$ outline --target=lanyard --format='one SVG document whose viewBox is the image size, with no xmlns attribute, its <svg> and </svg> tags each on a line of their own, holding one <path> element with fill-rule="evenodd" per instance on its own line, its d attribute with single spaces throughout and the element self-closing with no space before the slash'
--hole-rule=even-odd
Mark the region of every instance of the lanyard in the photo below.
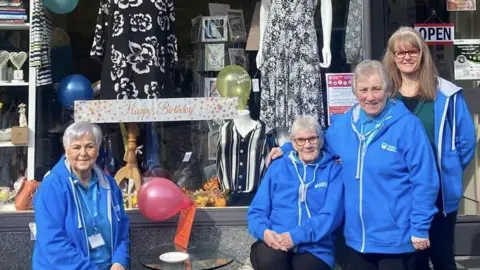
<svg viewBox="0 0 480 270">
<path fill-rule="evenodd" d="M 79 192 L 80 194 L 79 198 L 80 197 L 92 221 L 93 225 L 94 234 L 97 234 L 97 229 L 96 222 L 95 220 L 98 215 L 98 182 L 93 185 L 92 190 L 92 207 L 91 211 L 88 203 L 88 199 L 84 193 L 84 192 L 80 190 L 76 191 L 78 195 Z M 72 178 L 73 178 L 77 181 L 79 180 L 73 175 L 72 174 Z M 77 186 L 76 190 L 77 189 L 82 188 L 79 186 Z M 89 189 L 88 185 L 87 188 L 87 194 L 89 190 Z"/>
</svg>

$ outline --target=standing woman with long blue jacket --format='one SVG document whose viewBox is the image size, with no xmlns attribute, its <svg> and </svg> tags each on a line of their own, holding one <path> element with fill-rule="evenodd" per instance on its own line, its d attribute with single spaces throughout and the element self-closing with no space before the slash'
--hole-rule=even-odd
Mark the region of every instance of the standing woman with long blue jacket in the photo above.
<svg viewBox="0 0 480 270">
<path fill-rule="evenodd" d="M 448 81 L 439 77 L 427 45 L 421 37 L 412 27 L 401 27 L 389 38 L 388 47 L 383 62 L 393 83 L 395 97 L 403 101 L 408 109 L 420 119 L 425 129 L 436 156 L 436 162 L 440 175 L 440 189 L 436 204 L 439 210 L 438 214 L 434 217 L 430 231 L 431 248 L 423 252 L 419 258 L 416 269 L 421 270 L 429 269 L 429 258 L 435 270 L 450 269 L 457 269 L 455 261 L 454 242 L 455 226 L 458 207 L 463 191 L 463 172 L 474 155 L 476 144 L 476 139 L 473 121 L 462 93 L 463 89 Z"/>
<path fill-rule="evenodd" d="M 129 261 L 129 220 L 124 209 L 121 191 L 112 177 L 104 173 L 96 163 L 102 139 L 102 132 L 98 126 L 87 122 L 76 122 L 66 129 L 63 138 L 63 142 L 66 154 L 60 160 L 44 178 L 34 198 L 35 221 L 37 230 L 35 246 L 32 261 L 32 270 L 123 270 L 128 269 Z"/>
</svg>

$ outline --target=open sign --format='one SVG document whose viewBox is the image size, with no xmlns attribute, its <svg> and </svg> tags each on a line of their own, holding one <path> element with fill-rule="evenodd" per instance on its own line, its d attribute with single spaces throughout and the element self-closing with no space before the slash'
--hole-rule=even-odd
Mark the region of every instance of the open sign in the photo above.
<svg viewBox="0 0 480 270">
<path fill-rule="evenodd" d="M 414 27 L 417 32 L 419 32 L 428 45 L 453 45 L 454 37 L 454 23 L 427 23 L 425 24 L 415 24 Z"/>
</svg>

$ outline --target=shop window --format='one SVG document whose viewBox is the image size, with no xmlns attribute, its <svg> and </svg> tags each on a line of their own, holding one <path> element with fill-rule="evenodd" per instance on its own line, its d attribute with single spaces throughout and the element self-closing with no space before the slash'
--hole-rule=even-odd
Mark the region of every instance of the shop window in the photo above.
<svg viewBox="0 0 480 270">
<path fill-rule="evenodd" d="M 77 8 L 71 13 L 64 15 L 52 15 L 53 27 L 52 69 L 54 84 L 42 87 L 38 90 L 37 109 L 36 158 L 35 179 L 41 180 L 47 171 L 51 169 L 64 152 L 61 140 L 65 128 L 72 120 L 72 113 L 62 108 L 57 99 L 58 81 L 70 74 L 81 74 L 94 83 L 100 80 L 102 65 L 91 58 L 90 54 L 98 12 L 98 1 L 79 1 Z M 158 158 L 160 166 L 154 169 L 154 174 L 163 175 L 180 184 L 186 193 L 202 190 L 199 194 L 217 185 L 214 180 L 218 173 L 217 166 L 217 156 L 218 129 L 228 121 L 211 120 L 203 121 L 158 122 L 153 125 L 159 144 Z M 218 96 L 218 92 L 214 91 L 216 71 L 198 69 L 198 58 L 204 58 L 205 50 L 219 51 L 213 47 L 221 45 L 227 63 L 238 60 L 253 78 L 259 79 L 255 63 L 256 52 L 243 50 L 246 46 L 245 40 L 225 41 L 221 36 L 217 42 L 207 48 L 199 46 L 195 26 L 199 15 L 209 15 L 209 1 L 176 0 L 176 34 L 178 41 L 178 55 L 179 61 L 169 80 L 170 86 L 165 88 L 162 93 L 162 98 L 183 98 L 203 96 Z M 350 72 L 350 65 L 346 64 L 343 48 L 347 13 L 349 0 L 333 1 L 333 22 L 331 43 L 332 63 L 329 69 L 323 69 L 321 73 Z M 123 160 L 124 149 L 120 124 L 100 124 L 108 138 L 106 142 L 112 145 L 111 152 L 116 161 L 112 174 L 125 164 Z M 233 9 L 242 12 L 246 36 L 248 36 L 256 4 L 256 1 L 235 1 L 225 0 L 220 4 L 227 4 Z M 139 123 L 140 132 L 137 142 L 142 153 L 137 156 L 139 167 L 142 173 L 149 174 L 148 162 L 145 158 L 146 148 L 146 123 Z M 248 105 L 252 119 L 259 119 L 259 92 L 251 92 Z M 236 198 L 230 194 L 226 206 L 247 206 L 255 193 Z M 320 13 L 320 0 L 315 21 L 317 31 L 319 52 L 322 47 L 322 31 Z M 223 201 L 208 201 L 206 206 L 225 206 Z M 270 135 L 266 134 L 264 139 L 258 145 L 263 145 Z M 186 155 L 192 155 L 186 162 Z M 199 49 L 203 49 L 199 56 Z"/>
</svg>

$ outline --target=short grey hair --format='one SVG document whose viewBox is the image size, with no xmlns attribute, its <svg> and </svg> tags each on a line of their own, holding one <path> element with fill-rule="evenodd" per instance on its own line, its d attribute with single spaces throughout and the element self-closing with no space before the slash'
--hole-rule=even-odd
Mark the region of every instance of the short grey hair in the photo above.
<svg viewBox="0 0 480 270">
<path fill-rule="evenodd" d="M 100 147 L 102 140 L 102 131 L 98 125 L 87 122 L 76 122 L 67 127 L 64 133 L 63 138 L 63 143 L 64 147 L 68 147 L 71 143 L 73 141 L 77 140 L 82 137 L 88 135 L 93 136 L 95 140 L 95 144 Z"/>
<path fill-rule="evenodd" d="M 392 82 L 389 77 L 385 68 L 382 63 L 376 60 L 364 60 L 358 64 L 355 68 L 353 78 L 353 93 L 356 94 L 357 82 L 359 78 L 369 78 L 375 74 L 379 74 L 383 81 L 383 89 L 389 97 L 393 92 L 393 86 Z"/>
<path fill-rule="evenodd" d="M 304 115 L 300 116 L 297 116 L 292 125 L 291 130 L 291 137 L 294 138 L 299 131 L 305 131 L 314 132 L 320 137 L 318 138 L 323 138 L 323 132 L 321 126 L 318 121 L 318 119 L 313 116 L 309 115 Z"/>
</svg>

